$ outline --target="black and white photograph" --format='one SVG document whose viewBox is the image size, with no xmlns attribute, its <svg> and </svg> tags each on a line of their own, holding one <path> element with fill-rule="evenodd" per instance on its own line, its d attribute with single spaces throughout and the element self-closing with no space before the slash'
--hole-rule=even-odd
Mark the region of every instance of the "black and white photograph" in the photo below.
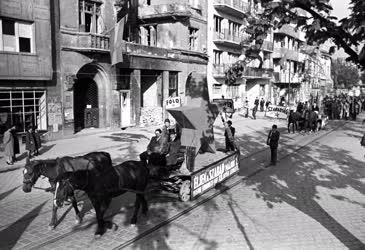
<svg viewBox="0 0 365 250">
<path fill-rule="evenodd" d="M 365 250 L 365 0 L 0 0 L 0 250 L 264 250 Z"/>
</svg>

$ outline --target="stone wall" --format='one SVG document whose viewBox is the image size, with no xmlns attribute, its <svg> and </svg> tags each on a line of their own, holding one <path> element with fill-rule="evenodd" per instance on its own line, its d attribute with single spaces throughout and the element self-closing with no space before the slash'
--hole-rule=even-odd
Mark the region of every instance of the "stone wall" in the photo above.
<svg viewBox="0 0 365 250">
<path fill-rule="evenodd" d="M 143 107 L 141 108 L 140 125 L 142 127 L 154 125 L 161 125 L 163 121 L 162 119 L 163 109 L 162 107 Z"/>
</svg>

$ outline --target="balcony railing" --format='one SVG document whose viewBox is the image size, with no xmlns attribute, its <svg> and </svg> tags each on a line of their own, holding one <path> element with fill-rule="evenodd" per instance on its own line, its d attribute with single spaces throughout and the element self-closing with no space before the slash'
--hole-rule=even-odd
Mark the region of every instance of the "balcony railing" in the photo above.
<svg viewBox="0 0 365 250">
<path fill-rule="evenodd" d="M 252 78 L 271 78 L 273 74 L 273 69 L 271 68 L 261 68 L 246 67 L 243 74 L 243 77 Z M 221 77 L 225 75 L 225 72 L 233 65 L 228 63 L 226 64 L 213 64 L 213 76 L 217 77 Z"/>
<path fill-rule="evenodd" d="M 302 82 L 303 78 L 302 75 L 301 75 L 297 73 L 291 73 L 289 78 L 289 73 L 279 72 L 274 72 L 275 80 L 278 83 L 288 83 L 289 85 L 289 81 L 291 83 L 298 83 Z"/>
<path fill-rule="evenodd" d="M 245 76 L 249 78 L 271 78 L 273 74 L 273 69 L 261 68 L 259 68 L 247 67 L 244 72 L 244 76 Z"/>
<path fill-rule="evenodd" d="M 218 76 L 223 76 L 225 75 L 225 71 L 229 69 L 232 65 L 233 64 L 226 63 L 224 64 L 213 64 L 213 75 L 217 77 Z"/>
<path fill-rule="evenodd" d="M 228 42 L 232 43 L 239 44 L 247 38 L 247 36 L 245 36 L 239 33 L 235 33 L 227 29 L 225 29 L 221 32 L 215 32 L 214 35 L 214 41 L 217 42 L 224 42 L 222 43 Z"/>
<path fill-rule="evenodd" d="M 192 14 L 190 7 L 186 4 L 174 3 L 170 4 L 163 4 L 147 6 L 139 7 L 138 10 L 138 18 L 141 19 L 149 19 L 173 16 L 191 16 Z"/>
<path fill-rule="evenodd" d="M 240 0 L 214 0 L 214 4 L 215 8 L 228 13 L 239 16 L 241 15 L 249 12 L 249 4 Z"/>
<path fill-rule="evenodd" d="M 274 31 L 275 33 L 279 33 L 284 34 L 290 36 L 299 40 L 302 40 L 302 37 L 300 35 L 300 31 L 296 31 L 295 28 L 289 25 L 284 25 L 278 30 Z"/>
<path fill-rule="evenodd" d="M 305 60 L 305 55 L 301 53 L 300 52 L 299 50 L 284 48 L 274 48 L 273 58 L 284 58 L 284 57 L 288 60 L 296 61 L 300 62 Z"/>
<path fill-rule="evenodd" d="M 104 51 L 106 52 L 110 50 L 110 40 L 109 36 L 82 32 L 76 32 L 64 31 L 65 30 L 61 31 L 62 35 L 62 47 L 72 49 L 91 51 Z"/>
</svg>

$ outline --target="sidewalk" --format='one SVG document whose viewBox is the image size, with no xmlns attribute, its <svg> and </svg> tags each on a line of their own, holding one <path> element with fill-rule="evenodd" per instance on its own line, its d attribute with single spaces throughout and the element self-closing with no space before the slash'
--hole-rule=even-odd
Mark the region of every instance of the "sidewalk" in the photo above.
<svg viewBox="0 0 365 250">
<path fill-rule="evenodd" d="M 42 147 L 40 151 L 40 155 L 32 159 L 50 159 L 65 156 L 74 156 L 86 154 L 95 151 L 106 151 L 110 153 L 114 162 L 121 162 L 128 159 L 138 159 L 138 154 L 144 151 L 150 139 L 154 134 L 154 130 L 160 126 L 151 126 L 149 127 L 131 127 L 124 130 L 107 130 L 103 131 L 99 129 L 94 131 L 89 130 L 85 133 L 77 134 L 72 138 L 62 139 L 43 143 Z M 274 122 L 280 127 L 285 125 L 285 120 L 277 120 L 269 118 L 265 118 L 263 112 L 257 112 L 257 121 L 250 118 L 245 118 L 239 113 L 235 113 L 232 119 L 233 124 L 237 131 L 257 132 L 263 129 L 269 129 Z M 24 166 L 26 158 L 25 145 L 20 142 L 20 149 L 21 153 L 17 155 L 18 161 L 10 166 L 6 164 L 6 160 L 2 151 L 0 157 L 0 172 L 4 172 L 18 169 Z M 215 123 L 215 138 L 217 143 L 223 145 L 224 139 L 222 130 L 223 126 L 219 116 Z M 243 123 L 244 127 L 238 126 Z"/>
</svg>

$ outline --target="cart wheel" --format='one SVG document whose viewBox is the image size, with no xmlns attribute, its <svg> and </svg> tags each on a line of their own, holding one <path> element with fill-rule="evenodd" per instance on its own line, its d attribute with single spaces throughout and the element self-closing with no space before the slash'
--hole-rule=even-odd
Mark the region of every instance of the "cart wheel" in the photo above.
<svg viewBox="0 0 365 250">
<path fill-rule="evenodd" d="M 188 180 L 186 180 L 182 182 L 179 192 L 179 197 L 181 201 L 186 202 L 190 200 L 190 181 Z"/>
</svg>

